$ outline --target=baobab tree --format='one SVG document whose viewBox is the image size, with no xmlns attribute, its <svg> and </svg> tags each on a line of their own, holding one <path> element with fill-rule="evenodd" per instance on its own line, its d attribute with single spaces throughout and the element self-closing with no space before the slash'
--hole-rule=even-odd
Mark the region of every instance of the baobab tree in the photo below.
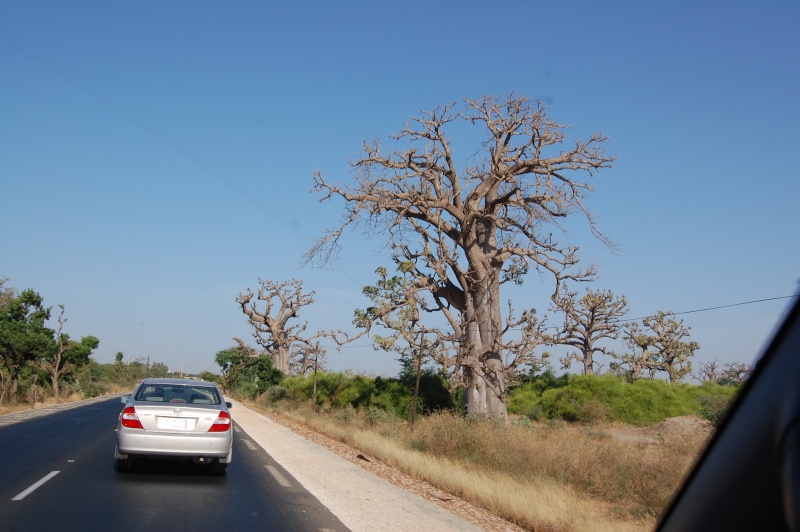
<svg viewBox="0 0 800 532">
<path fill-rule="evenodd" d="M 256 295 L 249 289 L 244 293 L 240 293 L 237 300 L 249 322 L 254 328 L 253 338 L 271 355 L 274 367 L 287 376 L 290 371 L 290 353 L 292 345 L 297 342 L 307 342 L 311 340 L 302 336 L 307 327 L 307 322 L 289 325 L 290 320 L 297 319 L 299 310 L 314 302 L 314 292 L 304 293 L 303 288 L 303 281 L 294 279 L 278 283 L 272 281 L 259 279 L 260 287 Z"/>
<path fill-rule="evenodd" d="M 609 290 L 599 291 L 588 289 L 583 297 L 578 299 L 577 292 L 569 291 L 564 284 L 561 292 L 555 296 L 550 310 L 563 312 L 565 321 L 559 330 L 552 338 L 552 343 L 567 346 L 576 349 L 560 359 L 565 370 L 570 367 L 573 359 L 583 364 L 584 374 L 593 374 L 596 363 L 595 354 L 600 353 L 612 356 L 612 351 L 606 346 L 598 345 L 598 341 L 618 339 L 622 325 L 620 320 L 627 312 L 627 302 L 625 297 L 618 298 Z"/>
<path fill-rule="evenodd" d="M 362 155 L 351 164 L 356 170 L 356 186 L 332 184 L 319 170 L 314 173 L 314 187 L 323 201 L 336 197 L 344 199 L 346 212 L 343 223 L 325 233 L 307 253 L 308 262 L 326 264 L 339 251 L 341 234 L 348 228 L 361 225 L 367 233 L 384 235 L 396 261 L 412 263 L 415 286 L 428 291 L 438 309 L 444 310 L 458 341 L 459 363 L 465 383 L 465 400 L 468 412 L 507 416 L 507 384 L 503 348 L 503 324 L 500 289 L 504 282 L 520 283 L 531 267 L 552 278 L 556 292 L 563 281 L 592 279 L 595 268 L 579 268 L 578 248 L 558 241 L 561 221 L 576 213 L 586 219 L 593 234 L 611 245 L 598 229 L 584 199 L 593 190 L 587 179 L 614 162 L 601 148 L 606 139 L 601 133 L 566 144 L 564 126 L 550 119 L 542 103 L 511 94 L 508 98 L 487 97 L 439 106 L 412 120 L 392 139 L 399 148 L 385 150 L 379 141 L 364 142 Z M 458 151 L 445 131 L 460 124 L 481 126 L 485 135 L 479 146 Z"/>
<path fill-rule="evenodd" d="M 356 310 L 353 323 L 365 332 L 349 340 L 353 340 L 370 331 L 373 324 L 379 324 L 389 332 L 389 336 L 377 335 L 371 336 L 376 348 L 395 351 L 403 357 L 410 356 L 415 360 L 418 374 L 423 355 L 439 365 L 442 374 L 446 375 L 452 390 L 464 385 L 461 358 L 464 353 L 459 347 L 459 335 L 454 331 L 459 330 L 426 325 L 421 318 L 427 314 L 442 312 L 450 322 L 457 318 L 448 308 L 440 309 L 425 297 L 427 291 L 418 285 L 414 276 L 415 267 L 411 260 L 398 264 L 398 274 L 390 277 L 385 267 L 377 268 L 378 279 L 374 285 L 364 286 L 363 293 L 374 303 L 365 309 Z M 536 348 L 550 340 L 544 332 L 544 322 L 536 318 L 534 309 L 526 310 L 517 318 L 513 307 L 509 301 L 503 332 L 501 349 L 504 353 L 503 368 L 506 378 L 512 376 L 524 365 L 539 367 L 546 362 L 548 354 L 537 355 Z M 509 335 L 510 330 L 517 332 L 513 336 Z"/>
<path fill-rule="evenodd" d="M 679 382 L 687 375 L 691 373 L 691 358 L 700 347 L 698 342 L 688 340 L 691 328 L 684 325 L 683 320 L 676 319 L 673 312 L 659 311 L 656 315 L 643 318 L 641 327 L 637 322 L 626 323 L 624 329 L 624 338 L 631 352 L 616 356 L 619 362 L 612 364 L 612 369 L 619 373 L 626 374 L 631 381 L 641 377 L 642 372 L 647 371 L 651 378 L 659 371 L 666 373 L 670 382 Z"/>
</svg>

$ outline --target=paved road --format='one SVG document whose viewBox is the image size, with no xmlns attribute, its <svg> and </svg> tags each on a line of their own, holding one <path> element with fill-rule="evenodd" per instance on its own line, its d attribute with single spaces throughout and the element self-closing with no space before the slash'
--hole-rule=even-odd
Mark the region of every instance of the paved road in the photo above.
<svg viewBox="0 0 800 532">
<path fill-rule="evenodd" d="M 225 476 L 215 477 L 198 467 L 177 462 L 153 462 L 135 473 L 119 474 L 113 470 L 114 427 L 121 406 L 118 399 L 110 399 L 0 427 L 0 528 L 4 531 L 71 530 L 137 530 L 151 526 L 159 530 L 332 530 L 343 531 L 348 529 L 235 424 L 234 460 Z"/>
</svg>

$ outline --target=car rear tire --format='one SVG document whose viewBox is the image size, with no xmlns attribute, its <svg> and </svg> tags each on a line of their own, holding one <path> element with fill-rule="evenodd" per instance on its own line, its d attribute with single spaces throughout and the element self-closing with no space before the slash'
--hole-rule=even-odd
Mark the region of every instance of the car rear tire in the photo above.
<svg viewBox="0 0 800 532">
<path fill-rule="evenodd" d="M 212 470 L 213 474 L 218 476 L 225 475 L 227 471 L 228 464 L 221 462 L 217 458 L 212 465 Z"/>
<path fill-rule="evenodd" d="M 116 459 L 115 464 L 115 470 L 119 473 L 128 473 L 132 472 L 133 468 L 133 461 L 132 457 L 125 459 Z"/>
</svg>

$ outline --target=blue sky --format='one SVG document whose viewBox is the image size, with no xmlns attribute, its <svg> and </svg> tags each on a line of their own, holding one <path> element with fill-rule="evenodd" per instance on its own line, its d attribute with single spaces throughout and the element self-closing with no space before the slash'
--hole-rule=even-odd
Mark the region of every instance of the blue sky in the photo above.
<svg viewBox="0 0 800 532">
<path fill-rule="evenodd" d="M 236 2 L 51 2 L 4 3 L 0 8 L 0 241 L 0 272 L 15 289 L 35 288 L 49 305 L 65 304 L 71 336 L 96 335 L 101 343 L 93 358 L 111 363 L 117 351 L 189 371 L 214 370 L 213 354 L 251 331 L 234 298 L 262 278 L 278 281 L 301 277 L 318 301 L 301 314 L 311 330 L 350 328 L 353 309 L 367 305 L 360 291 L 389 260 L 380 240 L 349 233 L 340 260 L 327 270 L 303 268 L 300 257 L 324 230 L 340 221 L 341 203 L 319 204 L 310 190 L 314 168 L 341 183 L 353 178 L 347 163 L 358 156 L 363 139 L 385 138 L 422 110 L 465 97 L 519 93 L 547 102 L 553 119 L 572 126 L 571 135 L 582 139 L 598 129 L 609 137 L 606 150 L 618 158 L 613 168 L 598 175 L 590 204 L 603 230 L 622 246 L 617 256 L 594 241 L 585 226 L 576 223 L 569 236 L 587 262 L 598 263 L 601 277 L 592 286 L 628 296 L 631 319 L 664 310 L 681 312 L 793 295 L 800 275 L 799 216 L 800 178 L 800 5 L 796 2 L 616 2 L 605 6 L 598 2 Z M 682 315 L 700 345 L 698 360 L 752 361 L 791 298 Z M 393 375 L 398 369 L 393 357 L 361 344 L 327 356 L 330 369 Z M 503 294 L 517 306 L 546 312 L 550 280 L 532 276 L 521 289 Z"/>
</svg>

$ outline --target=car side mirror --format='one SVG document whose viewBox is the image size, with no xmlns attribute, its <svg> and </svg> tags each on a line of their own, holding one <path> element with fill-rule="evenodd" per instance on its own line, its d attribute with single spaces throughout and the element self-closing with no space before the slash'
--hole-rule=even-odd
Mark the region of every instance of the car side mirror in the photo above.
<svg viewBox="0 0 800 532">
<path fill-rule="evenodd" d="M 127 404 L 130 398 L 130 395 L 125 395 L 120 398 L 122 404 Z"/>
<path fill-rule="evenodd" d="M 226 404 L 227 408 L 232 408 L 232 404 L 233 403 L 229 402 L 224 403 Z"/>
</svg>

